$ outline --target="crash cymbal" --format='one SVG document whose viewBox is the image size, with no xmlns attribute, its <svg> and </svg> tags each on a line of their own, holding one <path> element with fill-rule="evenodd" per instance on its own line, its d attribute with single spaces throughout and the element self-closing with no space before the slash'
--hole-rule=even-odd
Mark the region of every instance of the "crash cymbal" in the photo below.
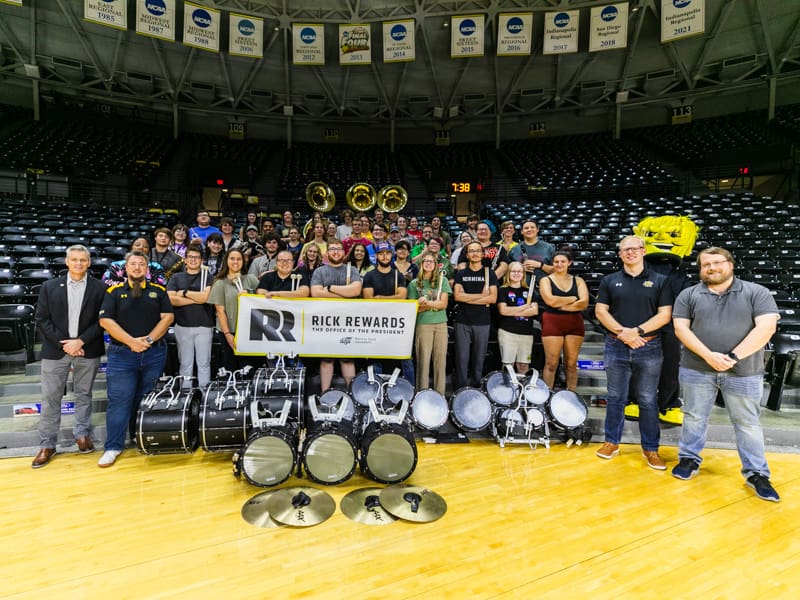
<svg viewBox="0 0 800 600">
<path fill-rule="evenodd" d="M 381 506 L 379 496 L 382 488 L 374 487 L 369 487 L 353 490 L 343 497 L 340 503 L 340 509 L 347 517 L 356 522 L 371 525 L 386 525 L 394 522 L 396 518 L 388 512 Z"/>
<path fill-rule="evenodd" d="M 271 518 L 267 505 L 267 500 L 278 490 L 270 490 L 258 494 L 249 499 L 242 507 L 241 514 L 244 520 L 255 526 L 265 528 L 276 528 L 281 527 L 284 525 Z"/>
<path fill-rule="evenodd" d="M 380 503 L 389 513 L 399 518 L 415 522 L 428 522 L 436 520 L 446 513 L 447 505 L 443 498 L 431 490 L 423 487 L 405 484 L 388 485 L 380 494 Z"/>
<path fill-rule="evenodd" d="M 283 524 L 302 527 L 315 525 L 326 520 L 335 512 L 336 504 L 332 497 L 324 491 L 308 487 L 297 486 L 276 490 L 274 495 L 266 502 L 270 514 L 273 519 Z"/>
</svg>

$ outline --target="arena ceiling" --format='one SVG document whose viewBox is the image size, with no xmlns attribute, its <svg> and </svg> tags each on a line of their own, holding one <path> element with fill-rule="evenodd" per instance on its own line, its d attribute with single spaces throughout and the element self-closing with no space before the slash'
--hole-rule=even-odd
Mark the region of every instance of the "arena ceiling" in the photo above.
<svg viewBox="0 0 800 600">
<path fill-rule="evenodd" d="M 628 48 L 589 53 L 587 39 L 589 8 L 605 2 L 569 0 L 280 0 L 197 0 L 200 5 L 265 18 L 265 54 L 262 60 L 233 56 L 226 52 L 212 53 L 173 42 L 159 40 L 83 21 L 83 0 L 24 0 L 24 6 L 0 5 L 0 101 L 13 89 L 30 88 L 35 105 L 40 94 L 58 93 L 170 112 L 213 113 L 248 120 L 321 120 L 344 123 L 429 123 L 441 127 L 451 118 L 512 121 L 541 113 L 569 110 L 613 111 L 619 103 L 677 105 L 696 95 L 728 93 L 800 81 L 800 3 L 796 0 L 706 0 L 706 33 L 665 44 L 660 43 L 661 0 L 629 0 Z M 379 47 L 373 48 L 370 66 L 339 66 L 337 50 L 337 23 L 371 23 L 374 40 L 379 37 L 381 21 L 414 18 L 416 31 L 416 61 L 384 64 Z M 495 54 L 498 14 L 505 12 L 534 12 L 533 53 L 525 57 L 500 57 Z M 581 40 L 577 54 L 542 55 L 544 13 L 550 11 L 580 9 Z M 484 57 L 450 59 L 450 16 L 465 14 L 485 14 L 486 36 Z M 326 66 L 296 66 L 292 64 L 292 22 L 323 23 L 326 27 Z"/>
</svg>

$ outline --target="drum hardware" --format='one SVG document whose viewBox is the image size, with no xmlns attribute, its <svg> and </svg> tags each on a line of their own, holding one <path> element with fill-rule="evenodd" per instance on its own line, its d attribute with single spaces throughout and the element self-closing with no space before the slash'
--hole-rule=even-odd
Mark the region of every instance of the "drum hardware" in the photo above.
<svg viewBox="0 0 800 600">
<path fill-rule="evenodd" d="M 228 376 L 226 384 L 223 390 L 216 398 L 215 403 L 220 410 L 228 397 L 228 390 L 232 390 L 237 408 L 244 405 L 250 393 L 249 384 L 245 383 L 245 388 L 243 391 L 239 389 L 237 378 L 237 374 L 244 378 L 252 369 L 251 365 L 247 365 L 240 370 L 230 371 L 221 366 L 218 372 L 218 379 Z"/>
<path fill-rule="evenodd" d="M 368 487 L 354 490 L 345 495 L 340 502 L 340 508 L 343 514 L 352 520 L 359 523 L 370 525 L 385 525 L 390 524 L 396 521 L 396 517 L 387 511 L 380 503 L 380 496 L 381 488 L 373 487 Z"/>
<path fill-rule="evenodd" d="M 519 379 L 511 365 L 506 365 L 509 380 L 515 391 L 516 401 L 513 406 L 498 410 L 492 423 L 492 433 L 502 449 L 508 443 L 527 443 L 533 451 L 540 443 L 549 449 L 549 425 L 545 414 L 538 407 L 540 403 L 529 402 L 529 394 L 525 393 L 529 388 L 531 380 L 538 384 L 538 371 L 532 370 L 527 382 L 523 384 Z M 535 433 L 541 431 L 542 435 L 534 437 Z"/>
<path fill-rule="evenodd" d="M 135 438 L 138 450 L 145 454 L 180 453 L 191 453 L 196 449 L 198 442 L 198 419 L 200 391 L 196 387 L 182 388 L 181 384 L 185 380 L 192 380 L 192 377 L 176 376 L 161 377 L 156 387 L 141 403 L 136 415 Z"/>
<path fill-rule="evenodd" d="M 394 424 L 401 424 L 405 421 L 409 406 L 409 400 L 402 399 L 398 410 L 391 412 L 384 407 L 382 402 L 379 410 L 376 397 L 369 400 L 369 408 L 370 414 L 374 422 L 384 422 Z M 387 381 L 383 381 L 380 385 L 378 397 L 382 400 L 388 396 L 388 391 L 396 386 L 400 372 L 400 368 L 395 368 L 391 376 Z M 370 372 L 370 375 L 374 377 L 374 373 Z"/>
<path fill-rule="evenodd" d="M 168 392 L 170 397 L 165 400 L 164 408 L 167 409 L 178 406 L 180 393 L 184 389 L 179 385 L 177 391 L 175 388 L 176 384 L 180 384 L 185 380 L 193 381 L 193 377 L 179 376 L 163 376 L 159 378 L 159 382 L 165 383 L 160 389 L 154 390 L 144 399 L 142 400 L 141 405 L 147 408 L 152 408 L 159 403 Z"/>
<path fill-rule="evenodd" d="M 278 490 L 267 499 L 266 504 L 271 518 L 280 523 L 298 527 L 304 527 L 316 525 L 328 519 L 335 512 L 336 504 L 333 498 L 324 491 L 308 487 L 291 487 Z"/>
<path fill-rule="evenodd" d="M 379 497 L 381 505 L 391 514 L 402 519 L 415 522 L 431 522 L 443 516 L 447 510 L 447 504 L 441 496 L 432 490 L 418 486 L 403 484 L 396 484 L 388 486 L 382 490 Z"/>
<path fill-rule="evenodd" d="M 346 416 L 350 407 L 348 404 L 350 397 L 343 392 L 337 404 L 334 404 L 327 408 L 339 406 L 331 410 L 320 410 L 319 400 L 322 396 L 318 397 L 314 395 L 308 397 L 308 404 L 312 420 L 316 422 L 326 421 L 339 422 L 346 420 Z"/>
<path fill-rule="evenodd" d="M 201 412 L 200 425 L 201 447 L 207 451 L 238 449 L 247 441 L 250 420 L 248 416 L 250 393 L 250 383 L 242 378 L 253 368 L 248 365 L 239 370 L 229 371 L 223 367 L 218 370 L 218 379 L 212 382 L 205 390 Z"/>
<path fill-rule="evenodd" d="M 268 499 L 279 490 L 271 490 L 257 494 L 244 503 L 241 510 L 242 518 L 247 522 L 255 526 L 263 528 L 278 528 L 284 525 L 271 518 L 267 505 Z"/>
</svg>

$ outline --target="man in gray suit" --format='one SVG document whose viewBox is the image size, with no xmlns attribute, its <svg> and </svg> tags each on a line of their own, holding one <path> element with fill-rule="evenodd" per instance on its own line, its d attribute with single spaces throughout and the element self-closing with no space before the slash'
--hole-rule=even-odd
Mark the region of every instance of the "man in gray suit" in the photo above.
<svg viewBox="0 0 800 600">
<path fill-rule="evenodd" d="M 32 468 L 44 467 L 56 452 L 56 445 L 61 419 L 61 403 L 70 369 L 72 368 L 75 399 L 75 426 L 73 432 L 80 453 L 89 453 L 95 449 L 90 436 L 91 429 L 92 388 L 104 350 L 103 331 L 99 325 L 99 311 L 106 289 L 102 282 L 89 276 L 88 271 L 91 261 L 89 250 L 80 244 L 67 248 L 65 261 L 68 271 L 66 275 L 48 281 L 43 284 L 38 298 L 35 318 L 42 337 L 41 364 L 42 407 L 39 426 L 40 449 L 32 463 Z"/>
</svg>

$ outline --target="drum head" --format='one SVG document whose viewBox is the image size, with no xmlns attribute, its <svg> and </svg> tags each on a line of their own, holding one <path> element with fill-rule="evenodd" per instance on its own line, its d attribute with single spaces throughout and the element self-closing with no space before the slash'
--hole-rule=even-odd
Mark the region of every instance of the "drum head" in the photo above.
<svg viewBox="0 0 800 600">
<path fill-rule="evenodd" d="M 333 388 L 331 388 L 319 396 L 318 402 L 321 412 L 331 413 L 336 414 L 341 406 L 340 402 L 344 402 L 346 407 L 343 418 L 349 420 L 354 420 L 355 408 L 352 397 L 346 391 Z"/>
<path fill-rule="evenodd" d="M 438 429 L 446 424 L 448 416 L 448 408 L 446 399 L 434 389 L 427 389 L 419 391 L 414 398 L 411 408 L 412 417 L 415 423 L 426 430 L 434 430 Z"/>
<path fill-rule="evenodd" d="M 275 429 L 261 432 L 247 442 L 242 453 L 242 472 L 250 483 L 260 486 L 271 486 L 280 484 L 290 476 L 294 467 L 296 459 L 296 452 L 289 435 L 279 430 Z"/>
<path fill-rule="evenodd" d="M 353 443 L 346 437 L 337 433 L 326 431 L 315 437 L 306 441 L 306 447 L 304 455 L 304 464 L 308 475 L 313 480 L 326 485 L 334 485 L 345 481 L 351 477 L 355 469 L 356 459 L 356 452 Z"/>
<path fill-rule="evenodd" d="M 544 381 L 538 378 L 533 385 L 526 384 L 523 391 L 524 398 L 528 404 L 539 406 L 546 404 L 550 396 L 550 390 Z"/>
<path fill-rule="evenodd" d="M 415 389 L 413 384 L 403 377 L 398 377 L 393 387 L 386 387 L 386 397 L 391 404 L 396 405 L 404 401 L 407 402 L 411 402 L 414 397 L 414 393 Z"/>
<path fill-rule="evenodd" d="M 355 377 L 351 383 L 351 394 L 356 403 L 368 408 L 370 399 L 377 399 L 380 389 L 380 381 L 370 382 L 368 373 L 362 372 Z"/>
<path fill-rule="evenodd" d="M 588 410 L 585 404 L 578 394 L 572 391 L 567 390 L 563 390 L 554 394 L 549 403 L 549 412 L 554 422 L 564 428 L 572 428 L 580 426 L 586 421 Z"/>
<path fill-rule="evenodd" d="M 451 411 L 454 423 L 466 431 L 477 432 L 486 428 L 491 421 L 492 415 L 492 406 L 487 396 L 479 389 L 466 387 L 456 391 L 452 398 L 452 404 Z"/>
<path fill-rule="evenodd" d="M 543 412 L 537 408 L 531 408 L 526 409 L 526 416 L 528 421 L 533 428 L 539 428 L 543 426 L 545 421 L 545 416 Z"/>
<path fill-rule="evenodd" d="M 413 439 L 409 440 L 401 434 L 399 430 L 390 429 L 380 432 L 370 440 L 366 436 L 362 448 L 362 465 L 367 475 L 382 483 L 398 483 L 405 480 L 413 473 L 417 460 L 417 454 Z"/>
<path fill-rule="evenodd" d="M 511 406 L 516 401 L 516 389 L 507 373 L 503 371 L 495 371 L 486 376 L 483 381 L 484 386 L 487 395 L 492 403 L 499 406 Z"/>
</svg>

